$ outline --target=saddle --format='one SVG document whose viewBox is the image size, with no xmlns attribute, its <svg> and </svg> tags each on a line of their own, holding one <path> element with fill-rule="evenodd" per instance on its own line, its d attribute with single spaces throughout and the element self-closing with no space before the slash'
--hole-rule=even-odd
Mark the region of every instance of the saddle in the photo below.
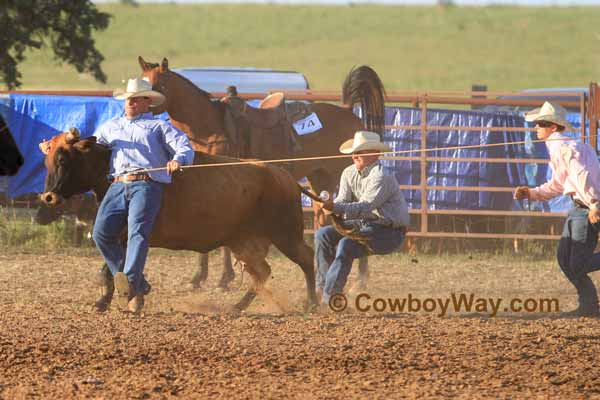
<svg viewBox="0 0 600 400">
<path fill-rule="evenodd" d="M 280 158 L 287 158 L 300 151 L 301 147 L 297 139 L 297 135 L 293 127 L 293 123 L 305 117 L 311 113 L 310 105 L 302 102 L 286 103 L 283 93 L 279 92 L 271 94 L 261 101 L 258 108 L 250 106 L 241 98 L 237 94 L 237 90 L 233 85 L 227 88 L 227 96 L 220 100 L 226 104 L 225 117 L 225 125 L 228 137 L 237 150 L 237 156 L 241 158 L 275 159 Z"/>
</svg>

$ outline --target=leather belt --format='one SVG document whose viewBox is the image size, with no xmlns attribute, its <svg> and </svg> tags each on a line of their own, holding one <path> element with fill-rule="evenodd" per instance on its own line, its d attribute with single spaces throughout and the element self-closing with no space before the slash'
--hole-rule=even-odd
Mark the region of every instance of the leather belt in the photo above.
<svg viewBox="0 0 600 400">
<path fill-rule="evenodd" d="M 146 173 L 140 173 L 142 174 L 137 174 L 121 175 L 114 177 L 112 180 L 113 183 L 122 182 L 144 181 L 150 181 L 152 180 L 148 174 Z"/>
</svg>

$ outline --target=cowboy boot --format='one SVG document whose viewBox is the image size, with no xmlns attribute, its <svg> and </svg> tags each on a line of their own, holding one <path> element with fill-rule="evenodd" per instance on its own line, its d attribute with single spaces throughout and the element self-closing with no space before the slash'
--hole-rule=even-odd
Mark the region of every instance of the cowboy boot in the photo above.
<svg viewBox="0 0 600 400">
<path fill-rule="evenodd" d="M 132 285 L 130 285 L 129 291 L 130 295 L 128 297 L 128 305 L 127 307 L 129 311 L 135 314 L 140 314 L 142 309 L 144 305 L 144 291 L 140 291 L 136 293 Z"/>
<path fill-rule="evenodd" d="M 96 301 L 94 305 L 96 310 L 99 312 L 105 312 L 109 307 L 112 301 L 113 296 L 115 288 L 114 281 L 112 274 L 106 264 L 104 264 L 98 276 L 98 281 L 100 289 L 100 297 Z"/>
<path fill-rule="evenodd" d="M 132 283 L 129 282 L 126 275 L 122 272 L 118 272 L 115 276 L 114 281 L 120 296 L 127 297 L 128 301 L 127 310 L 135 314 L 140 314 L 144 304 L 144 298 L 145 294 L 150 293 L 151 287 L 143 276 L 142 287 L 138 292 L 135 288 Z"/>
<path fill-rule="evenodd" d="M 123 272 L 119 271 L 114 277 L 114 284 L 118 292 L 119 296 L 124 297 L 128 297 L 130 293 L 130 285 L 127 277 Z"/>
<path fill-rule="evenodd" d="M 600 310 L 596 288 L 592 280 L 586 275 L 585 275 L 574 283 L 578 293 L 578 307 L 574 310 L 563 313 L 563 317 L 587 317 L 600 318 Z"/>
<path fill-rule="evenodd" d="M 130 285 L 127 276 L 122 272 L 118 272 L 114 277 L 114 284 L 116 287 L 118 292 L 121 297 L 127 297 L 131 294 Z M 152 287 L 149 283 L 145 278 L 145 276 L 142 276 L 142 288 L 141 290 L 144 295 L 146 295 L 151 291 Z"/>
</svg>

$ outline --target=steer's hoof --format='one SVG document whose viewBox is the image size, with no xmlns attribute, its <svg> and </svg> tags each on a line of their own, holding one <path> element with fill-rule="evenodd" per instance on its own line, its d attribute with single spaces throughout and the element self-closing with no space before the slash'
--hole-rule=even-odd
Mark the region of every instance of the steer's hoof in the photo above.
<svg viewBox="0 0 600 400">
<path fill-rule="evenodd" d="M 310 314 L 317 313 L 319 309 L 319 305 L 318 303 L 305 301 L 303 305 L 304 313 L 306 314 Z"/>
<path fill-rule="evenodd" d="M 188 284 L 191 289 L 201 289 L 203 285 L 205 282 L 205 280 L 198 276 L 194 276 Z"/>
<path fill-rule="evenodd" d="M 228 315 L 236 317 L 240 317 L 242 315 L 243 311 L 241 308 L 236 305 L 232 306 L 227 307 L 225 311 Z"/>
</svg>

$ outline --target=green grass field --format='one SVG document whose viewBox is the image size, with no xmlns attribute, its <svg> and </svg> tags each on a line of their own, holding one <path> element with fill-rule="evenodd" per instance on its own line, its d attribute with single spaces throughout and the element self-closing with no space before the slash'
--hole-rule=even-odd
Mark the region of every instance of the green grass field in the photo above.
<svg viewBox="0 0 600 400">
<path fill-rule="evenodd" d="M 26 62 L 21 64 L 23 89 L 111 89 L 121 85 L 122 80 L 140 73 L 136 56 L 141 55 L 151 62 L 168 57 L 171 67 L 209 66 L 250 66 L 303 71 L 313 88 L 339 90 L 346 74 L 353 65 L 368 64 L 376 69 L 388 90 L 469 90 L 473 83 L 487 84 L 490 90 L 515 90 L 532 87 L 585 86 L 600 79 L 600 7 L 535 8 L 515 7 L 417 7 L 395 6 L 288 6 L 266 5 L 147 5 L 136 7 L 106 3 L 98 8 L 113 15 L 109 29 L 96 35 L 98 47 L 105 57 L 103 67 L 110 80 L 104 86 L 90 76 L 78 73 L 70 66 L 57 64 L 50 48 L 30 53 Z"/>
</svg>

